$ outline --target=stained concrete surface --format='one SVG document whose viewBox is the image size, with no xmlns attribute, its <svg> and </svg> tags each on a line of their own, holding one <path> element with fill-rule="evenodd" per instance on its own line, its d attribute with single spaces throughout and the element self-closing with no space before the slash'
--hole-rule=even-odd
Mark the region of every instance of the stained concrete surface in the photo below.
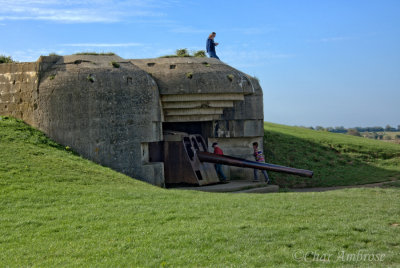
<svg viewBox="0 0 400 268">
<path fill-rule="evenodd" d="M 262 148 L 263 134 L 263 94 L 258 80 L 216 59 L 204 58 L 166 58 L 134 60 L 127 60 L 115 55 L 71 55 L 67 56 L 42 56 L 36 62 L 0 64 L 0 115 L 9 115 L 21 119 L 42 131 L 51 138 L 61 144 L 70 147 L 84 157 L 135 178 L 160 186 L 165 184 L 163 162 L 151 162 L 149 158 L 149 143 L 163 142 L 163 130 L 191 131 L 194 125 L 198 126 L 199 132 L 210 146 L 212 142 L 219 142 L 225 153 L 237 157 L 253 160 L 252 142 L 257 141 Z M 227 176 L 234 179 L 244 179 L 252 176 L 252 171 L 224 166 L 224 171 Z"/>
<path fill-rule="evenodd" d="M 250 180 L 230 180 L 229 183 L 209 185 L 205 186 L 189 187 L 188 186 L 184 187 L 176 187 L 170 189 L 192 190 L 210 192 L 223 192 L 228 193 L 226 192 L 237 193 L 260 193 L 279 192 L 279 185 L 271 185 L 264 182 L 254 182 Z"/>
</svg>

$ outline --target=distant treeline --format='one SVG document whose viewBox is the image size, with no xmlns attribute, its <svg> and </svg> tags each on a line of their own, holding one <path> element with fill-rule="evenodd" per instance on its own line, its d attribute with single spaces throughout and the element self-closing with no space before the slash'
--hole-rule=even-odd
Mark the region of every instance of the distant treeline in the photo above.
<svg viewBox="0 0 400 268">
<path fill-rule="evenodd" d="M 321 131 L 327 131 L 337 133 L 347 133 L 351 131 L 355 130 L 359 132 L 400 132 L 400 125 L 397 126 L 397 128 L 388 125 L 385 127 L 386 128 L 377 126 L 373 127 L 362 127 L 346 128 L 342 126 L 336 127 L 327 127 L 325 128 L 321 126 L 311 127 L 308 128 Z"/>
<path fill-rule="evenodd" d="M 385 128 L 381 127 L 362 127 L 346 128 L 342 126 L 336 127 L 327 127 L 325 128 L 321 126 L 311 127 L 303 127 L 319 131 L 326 131 L 335 133 L 339 133 L 362 137 L 379 140 L 394 141 L 392 142 L 400 143 L 400 134 L 395 133 L 400 131 L 400 124 L 395 128 L 389 125 L 388 124 Z"/>
</svg>

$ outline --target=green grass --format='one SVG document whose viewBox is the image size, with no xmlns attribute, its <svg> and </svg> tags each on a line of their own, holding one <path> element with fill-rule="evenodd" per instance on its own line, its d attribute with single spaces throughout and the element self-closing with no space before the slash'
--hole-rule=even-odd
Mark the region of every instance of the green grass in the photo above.
<svg viewBox="0 0 400 268">
<path fill-rule="evenodd" d="M 392 181 L 394 182 L 390 182 L 384 185 L 384 187 L 400 187 L 400 181 Z"/>
<path fill-rule="evenodd" d="M 400 145 L 348 135 L 332 133 L 323 131 L 317 131 L 299 127 L 293 127 L 270 123 L 265 123 L 264 149 L 267 162 L 304 169 L 309 169 L 314 171 L 314 177 L 311 179 L 271 172 L 271 176 L 275 183 L 283 187 L 296 187 L 329 186 L 363 184 L 400 179 Z"/>
<path fill-rule="evenodd" d="M 120 66 L 120 64 L 114 61 L 110 62 L 110 64 L 115 68 L 119 68 Z"/>
<path fill-rule="evenodd" d="M 206 57 L 206 52 L 203 50 L 193 51 L 192 54 L 185 48 L 183 49 L 177 49 L 175 54 L 171 55 L 166 55 L 158 57 L 161 58 L 171 58 L 188 57 L 192 57 L 201 58 Z"/>
<path fill-rule="evenodd" d="M 82 158 L 48 139 L 41 133 L 31 128 L 20 121 L 3 117 L 0 122 L 0 265 L 7 267 L 35 266 L 46 267 L 63 266 L 108 267 L 130 266 L 151 267 L 234 266 L 238 267 L 271 266 L 361 266 L 378 266 L 383 267 L 400 265 L 400 226 L 399 188 L 378 189 L 352 189 L 319 193 L 235 194 L 220 194 L 178 190 L 166 190 L 138 181 Z M 341 261 L 342 252 L 346 254 L 385 254 L 383 261 Z M 319 254 L 332 254 L 330 261 L 322 262 L 314 259 Z"/>
</svg>

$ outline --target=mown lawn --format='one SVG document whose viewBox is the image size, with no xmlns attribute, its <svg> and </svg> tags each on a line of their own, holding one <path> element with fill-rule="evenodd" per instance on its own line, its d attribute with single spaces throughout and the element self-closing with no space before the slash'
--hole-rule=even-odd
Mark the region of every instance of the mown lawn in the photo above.
<svg viewBox="0 0 400 268">
<path fill-rule="evenodd" d="M 315 175 L 312 179 L 276 173 L 270 173 L 273 181 L 283 187 L 303 187 L 349 185 L 363 184 L 400 179 L 400 144 L 396 144 L 359 137 L 322 131 L 317 131 L 299 127 L 293 127 L 270 123 L 265 123 L 264 149 L 268 163 L 269 162 L 281 165 L 313 170 Z"/>
<path fill-rule="evenodd" d="M 400 265 L 400 188 L 352 189 L 319 193 L 235 194 L 221 194 L 161 189 L 133 179 L 83 159 L 49 140 L 37 131 L 16 120 L 2 118 L 0 125 L 0 265 L 13 267 L 30 266 L 50 267 L 59 266 L 149 266 L 153 267 L 228 266 L 252 267 L 257 266 L 361 266 L 378 266 L 383 267 Z M 357 260 L 357 255 L 364 256 L 364 260 Z M 370 255 L 375 257 L 369 261 Z"/>
</svg>

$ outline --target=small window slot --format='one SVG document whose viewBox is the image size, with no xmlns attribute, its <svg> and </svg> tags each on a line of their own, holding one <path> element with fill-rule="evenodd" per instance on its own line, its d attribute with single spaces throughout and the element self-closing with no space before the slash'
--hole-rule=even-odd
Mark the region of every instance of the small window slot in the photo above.
<svg viewBox="0 0 400 268">
<path fill-rule="evenodd" d="M 192 146 L 190 141 L 189 138 L 185 137 L 184 140 L 184 144 L 189 157 L 191 161 L 193 161 L 194 153 L 192 149 Z"/>
<path fill-rule="evenodd" d="M 203 180 L 201 173 L 199 170 L 196 170 L 195 172 L 198 179 L 199 180 Z"/>
</svg>

